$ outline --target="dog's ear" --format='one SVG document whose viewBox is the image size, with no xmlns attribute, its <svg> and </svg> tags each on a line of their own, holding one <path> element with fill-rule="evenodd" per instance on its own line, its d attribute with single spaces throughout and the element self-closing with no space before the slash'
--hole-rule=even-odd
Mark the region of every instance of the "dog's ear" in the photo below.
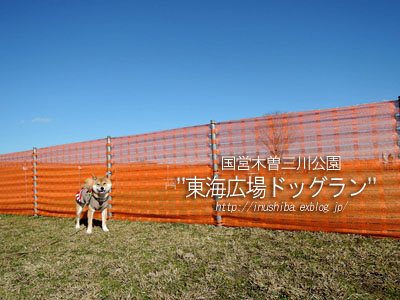
<svg viewBox="0 0 400 300">
<path fill-rule="evenodd" d="M 96 180 L 97 178 L 93 173 L 92 176 L 93 180 Z"/>
<path fill-rule="evenodd" d="M 110 172 L 106 172 L 105 177 L 109 179 L 111 176 Z"/>
</svg>

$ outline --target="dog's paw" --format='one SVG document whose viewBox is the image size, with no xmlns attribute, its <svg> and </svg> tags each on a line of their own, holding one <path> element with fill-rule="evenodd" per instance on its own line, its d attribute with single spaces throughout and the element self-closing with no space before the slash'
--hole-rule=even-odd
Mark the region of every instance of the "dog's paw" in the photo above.
<svg viewBox="0 0 400 300">
<path fill-rule="evenodd" d="M 80 225 L 78 223 L 75 227 L 77 230 L 80 229 Z"/>
<path fill-rule="evenodd" d="M 107 226 L 103 226 L 102 229 L 104 232 L 109 232 L 109 230 Z"/>
<path fill-rule="evenodd" d="M 88 234 L 92 234 L 92 230 L 90 229 L 89 231 L 89 229 L 85 232 Z"/>
</svg>

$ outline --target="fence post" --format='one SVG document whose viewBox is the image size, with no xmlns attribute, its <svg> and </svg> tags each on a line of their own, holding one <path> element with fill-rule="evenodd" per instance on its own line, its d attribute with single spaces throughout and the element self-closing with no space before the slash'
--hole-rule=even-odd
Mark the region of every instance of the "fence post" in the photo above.
<svg viewBox="0 0 400 300">
<path fill-rule="evenodd" d="M 216 128 L 215 121 L 211 119 L 210 124 L 211 136 L 210 134 L 211 142 L 211 158 L 213 174 L 213 178 L 218 179 L 219 176 L 218 165 L 217 142 L 216 137 Z M 221 198 L 218 196 L 214 196 L 216 217 L 215 215 L 216 226 L 222 226 L 221 206 L 220 206 L 218 202 Z"/>
<path fill-rule="evenodd" d="M 33 147 L 33 191 L 34 209 L 34 216 L 37 216 L 38 209 L 37 208 L 38 205 L 37 200 L 38 199 L 37 192 L 37 148 L 35 147 Z"/>
<path fill-rule="evenodd" d="M 400 146 L 400 96 L 398 96 L 397 105 L 397 111 L 395 115 L 396 125 L 397 123 L 396 130 L 398 139 L 397 140 L 397 144 L 399 148 Z M 400 154 L 399 152 L 398 157 L 400 160 Z"/>
<path fill-rule="evenodd" d="M 107 136 L 106 152 L 107 158 L 107 172 L 112 178 L 112 174 L 111 167 L 112 169 L 111 156 L 111 136 Z M 108 216 L 111 217 L 112 217 L 112 213 L 110 210 L 111 208 L 112 210 L 112 205 L 111 200 L 112 202 L 112 196 L 109 196 L 109 200 L 110 200 L 108 207 L 109 209 Z"/>
</svg>

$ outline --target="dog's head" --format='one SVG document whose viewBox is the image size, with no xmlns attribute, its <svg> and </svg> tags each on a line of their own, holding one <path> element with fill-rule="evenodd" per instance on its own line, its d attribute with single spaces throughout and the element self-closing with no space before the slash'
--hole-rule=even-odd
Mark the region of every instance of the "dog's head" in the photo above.
<svg viewBox="0 0 400 300">
<path fill-rule="evenodd" d="M 102 195 L 107 194 L 110 192 L 112 184 L 111 182 L 109 173 L 106 173 L 106 175 L 102 177 L 97 177 L 94 175 L 92 175 L 93 181 L 93 183 L 92 188 L 95 193 Z"/>
</svg>

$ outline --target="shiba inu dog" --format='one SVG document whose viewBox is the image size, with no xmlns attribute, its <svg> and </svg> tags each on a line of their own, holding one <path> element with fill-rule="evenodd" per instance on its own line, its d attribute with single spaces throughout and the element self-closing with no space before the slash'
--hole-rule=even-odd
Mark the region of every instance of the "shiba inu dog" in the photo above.
<svg viewBox="0 0 400 300">
<path fill-rule="evenodd" d="M 76 229 L 80 229 L 80 217 L 83 210 L 86 205 L 88 205 L 88 222 L 87 233 L 90 234 L 92 233 L 93 221 L 93 215 L 96 210 L 101 210 L 102 220 L 102 227 L 103 231 L 108 232 L 109 230 L 106 224 L 109 195 L 111 188 L 112 184 L 110 178 L 110 176 L 107 172 L 104 177 L 97 177 L 93 174 L 91 178 L 87 178 L 82 185 L 82 189 L 76 194 Z"/>
</svg>

